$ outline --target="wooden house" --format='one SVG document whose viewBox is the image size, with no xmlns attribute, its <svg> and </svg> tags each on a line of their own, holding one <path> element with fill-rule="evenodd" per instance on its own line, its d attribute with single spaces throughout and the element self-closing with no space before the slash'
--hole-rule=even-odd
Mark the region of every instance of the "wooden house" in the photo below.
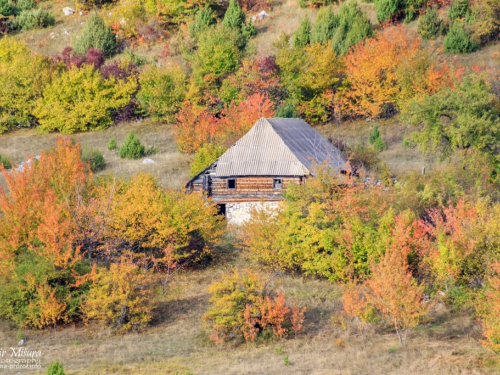
<svg viewBox="0 0 500 375">
<path fill-rule="evenodd" d="M 283 193 L 290 184 L 303 184 L 309 175 L 314 174 L 314 166 L 328 164 L 331 169 L 337 173 L 345 173 L 349 170 L 344 155 L 308 124 L 301 119 L 261 118 L 252 129 L 232 146 L 218 159 L 189 181 L 186 186 L 188 191 L 206 193 L 219 205 L 221 212 L 225 214 L 229 223 L 240 224 L 248 219 L 251 209 L 257 205 L 263 205 L 274 208 L 282 198 Z"/>
</svg>

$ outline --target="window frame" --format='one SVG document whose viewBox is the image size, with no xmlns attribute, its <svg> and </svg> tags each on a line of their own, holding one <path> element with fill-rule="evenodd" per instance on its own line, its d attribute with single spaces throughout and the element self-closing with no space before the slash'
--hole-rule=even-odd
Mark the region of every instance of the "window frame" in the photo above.
<svg viewBox="0 0 500 375">
<path fill-rule="evenodd" d="M 283 178 L 273 178 L 273 190 L 283 190 Z M 276 182 L 279 181 L 279 184 Z M 276 186 L 280 185 L 279 186 L 279 187 Z"/>
<path fill-rule="evenodd" d="M 227 189 L 230 190 L 235 190 L 237 189 L 237 185 L 236 178 L 230 178 L 232 179 L 227 179 Z M 230 182 L 233 182 L 234 183 L 234 187 L 230 187 Z"/>
</svg>

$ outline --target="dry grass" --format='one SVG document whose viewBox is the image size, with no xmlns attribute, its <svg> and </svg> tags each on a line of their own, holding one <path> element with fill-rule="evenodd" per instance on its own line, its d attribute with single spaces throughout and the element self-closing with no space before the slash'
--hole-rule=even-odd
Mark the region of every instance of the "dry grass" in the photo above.
<svg viewBox="0 0 500 375">
<path fill-rule="evenodd" d="M 349 147 L 354 147 L 362 144 L 368 148 L 372 148 L 368 141 L 370 132 L 371 133 L 375 125 L 379 127 L 382 137 L 388 148 L 377 155 L 378 157 L 387 164 L 392 174 L 397 177 L 409 173 L 421 171 L 422 166 L 426 166 L 426 171 L 430 171 L 441 166 L 436 157 L 431 155 L 427 156 L 422 154 L 417 148 L 403 148 L 403 139 L 410 134 L 410 130 L 402 126 L 397 118 L 392 119 L 375 121 L 368 122 L 364 120 L 345 122 L 340 125 L 336 124 L 331 124 L 318 128 L 321 134 L 328 138 L 341 141 Z"/>
<path fill-rule="evenodd" d="M 188 178 L 188 173 L 191 156 L 177 152 L 173 136 L 173 131 L 170 125 L 155 123 L 147 121 L 129 123 L 111 127 L 105 131 L 76 134 L 70 137 L 83 145 L 99 149 L 105 157 L 106 169 L 99 174 L 113 173 L 119 176 L 129 177 L 139 172 L 150 173 L 157 178 L 162 186 L 172 188 L 180 188 Z M 52 147 L 60 135 L 56 134 L 41 134 L 34 130 L 22 129 L 0 136 L 0 154 L 9 158 L 15 163 L 19 163 L 34 155 L 38 154 L 44 149 Z M 146 147 L 151 146 L 158 148 L 158 153 L 149 157 L 154 160 L 155 164 L 142 164 L 144 159 L 133 160 L 121 159 L 118 155 L 118 151 L 107 151 L 107 145 L 110 138 L 114 137 L 120 147 L 130 130 L 135 133 Z"/>
<path fill-rule="evenodd" d="M 272 45 L 282 33 L 292 35 L 298 28 L 302 20 L 307 16 L 313 24 L 317 16 L 318 9 L 308 8 L 299 8 L 297 0 L 278 0 L 273 3 L 272 9 L 268 11 L 269 17 L 261 21 L 256 24 L 257 32 L 257 36 L 252 41 L 257 54 L 262 55 L 268 55 L 276 52 Z M 370 3 L 358 2 L 361 10 L 366 13 L 371 22 L 375 25 L 378 25 L 374 4 Z M 333 5 L 334 11 L 337 11 L 340 5 Z"/>
<path fill-rule="evenodd" d="M 304 330 L 297 339 L 219 348 L 210 345 L 200 319 L 208 307 L 209 295 L 206 288 L 232 267 L 247 265 L 233 249 L 233 259 L 223 260 L 205 270 L 186 271 L 172 284 L 170 297 L 161 301 L 157 318 L 152 327 L 142 332 L 118 336 L 97 327 L 74 326 L 41 332 L 27 331 L 27 349 L 42 350 L 44 366 L 58 358 L 70 374 L 286 374 L 493 374 L 498 363 L 493 354 L 482 348 L 478 341 L 479 329 L 468 316 L 454 316 L 441 304 L 433 313 L 435 320 L 414 330 L 409 340 L 409 348 L 402 349 L 390 327 L 371 326 L 361 329 L 350 322 L 345 329 L 331 324 L 331 316 L 340 310 L 340 287 L 327 281 L 291 276 L 275 277 L 275 281 L 286 293 L 289 298 L 308 306 Z M 16 330 L 5 323 L 1 323 L 0 342 L 8 347 L 17 343 Z M 284 365 L 285 354 L 292 365 Z M 281 348 L 281 354 L 276 354 L 276 348 Z"/>
</svg>

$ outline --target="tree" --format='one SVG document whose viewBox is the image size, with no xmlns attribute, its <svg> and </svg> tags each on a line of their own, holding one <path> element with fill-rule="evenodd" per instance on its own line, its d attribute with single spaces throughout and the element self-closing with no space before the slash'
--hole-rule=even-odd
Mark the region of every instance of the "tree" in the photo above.
<svg viewBox="0 0 500 375">
<path fill-rule="evenodd" d="M 377 17 L 379 23 L 383 23 L 387 22 L 396 17 L 399 11 L 401 11 L 403 7 L 403 0 L 376 0 L 375 2 Z"/>
<path fill-rule="evenodd" d="M 3 214 L 0 223 L 0 315 L 13 320 L 20 325 L 30 326 L 39 328 L 73 320 L 78 314 L 81 296 L 85 292 L 86 278 L 90 270 L 76 241 L 76 225 L 71 219 L 73 203 L 70 198 L 74 196 L 77 186 L 84 187 L 89 185 L 92 174 L 81 160 L 80 146 L 61 139 L 55 149 L 41 152 L 39 162 L 32 159 L 23 169 L 8 173 L 1 168 L 10 193 L 0 188 L 0 209 Z"/>
<path fill-rule="evenodd" d="M 40 123 L 40 130 L 46 132 L 58 131 L 65 134 L 91 130 L 101 130 L 107 128 L 112 122 L 112 115 L 114 111 L 124 107 L 130 102 L 132 94 L 137 90 L 137 80 L 132 76 L 122 79 L 118 79 L 111 75 L 108 79 L 103 78 L 100 72 L 91 65 L 85 64 L 80 68 L 68 69 L 53 79 L 43 92 L 43 97 L 38 99 L 34 113 Z"/>
<path fill-rule="evenodd" d="M 86 297 L 83 307 L 84 314 L 88 320 L 96 320 L 107 326 L 112 327 L 120 331 L 127 331 L 131 329 L 143 327 L 149 323 L 152 318 L 152 310 L 154 309 L 153 292 L 149 285 L 151 278 L 144 270 L 134 263 L 132 255 L 123 255 L 118 262 L 110 265 L 109 271 L 105 268 L 101 268 L 93 273 L 91 277 L 91 284 L 89 293 Z"/>
<path fill-rule="evenodd" d="M 475 246 L 479 239 L 477 232 L 482 227 L 480 214 L 474 205 L 466 202 L 461 197 L 455 206 L 451 204 L 441 210 L 437 209 L 430 209 L 427 213 L 428 219 L 420 222 L 421 230 L 427 237 L 420 251 L 423 272 L 426 267 L 425 273 L 433 279 L 433 283 L 448 289 L 453 286 L 462 278 L 467 285 L 483 275 L 477 274 L 473 268 L 467 269 L 471 264 L 471 260 L 482 257 L 482 251 Z M 485 262 L 480 259 L 480 263 Z"/>
<path fill-rule="evenodd" d="M 412 133 L 412 139 L 424 153 L 437 152 L 444 158 L 451 156 L 457 150 L 464 152 L 474 151 L 487 155 L 494 164 L 498 161 L 498 143 L 500 135 L 500 121 L 498 117 L 500 109 L 500 100 L 491 90 L 483 75 L 468 74 L 452 89 L 446 86 L 433 95 L 424 95 L 417 100 L 412 100 L 404 110 L 403 114 L 406 121 L 413 126 L 419 128 L 418 132 Z"/>
<path fill-rule="evenodd" d="M 223 25 L 234 29 L 241 30 L 245 24 L 246 16 L 242 9 L 240 7 L 238 3 L 234 0 L 230 0 L 229 5 L 224 16 Z"/>
<path fill-rule="evenodd" d="M 340 7 L 338 15 L 338 24 L 332 37 L 332 45 L 338 55 L 346 55 L 351 47 L 358 44 L 367 38 L 372 37 L 374 33 L 372 26 L 365 13 L 362 12 L 355 1 L 350 1 L 352 2 L 345 3 Z"/>
<path fill-rule="evenodd" d="M 469 11 L 469 0 L 455 0 L 451 2 L 451 5 L 448 12 L 448 17 L 450 21 L 453 21 L 463 19 L 466 17 Z"/>
<path fill-rule="evenodd" d="M 334 110 L 335 95 L 342 83 L 343 64 L 341 60 L 336 57 L 333 49 L 330 46 L 317 43 L 303 49 L 282 47 L 279 51 L 277 55 L 276 61 L 279 66 L 283 81 L 290 94 L 290 100 L 296 107 L 302 116 L 312 123 L 325 122 L 332 117 Z"/>
<path fill-rule="evenodd" d="M 200 87 L 205 83 L 216 82 L 225 75 L 232 72 L 239 66 L 241 57 L 240 42 L 241 36 L 239 31 L 232 28 L 227 27 L 222 24 L 219 24 L 214 27 L 210 27 L 204 32 L 199 35 L 198 42 L 198 48 L 193 57 L 194 73 L 199 81 Z"/>
<path fill-rule="evenodd" d="M 301 22 L 299 27 L 297 31 L 295 32 L 293 40 L 293 46 L 297 48 L 303 48 L 309 44 L 310 42 L 311 24 L 309 18 L 306 16 Z"/>
<path fill-rule="evenodd" d="M 204 145 L 196 151 L 194 160 L 192 162 L 190 168 L 190 178 L 195 176 L 202 171 L 222 155 L 227 149 L 223 147 L 215 144 L 209 144 Z"/>
<path fill-rule="evenodd" d="M 356 290 L 348 289 L 343 302 L 347 303 L 344 311 L 350 315 L 366 316 L 368 310 L 373 309 L 379 313 L 384 319 L 393 324 L 401 345 L 406 348 L 407 333 L 422 321 L 430 308 L 432 304 L 423 302 L 423 286 L 416 283 L 408 266 L 408 259 L 413 249 L 413 236 L 414 228 L 411 221 L 411 217 L 399 216 L 395 219 L 392 238 L 395 240 L 387 246 L 380 262 L 372 265 L 372 277 L 365 282 L 365 292 L 361 294 Z"/>
<path fill-rule="evenodd" d="M 426 40 L 433 39 L 437 38 L 443 31 L 444 26 L 442 20 L 439 19 L 439 15 L 437 10 L 435 7 L 427 8 L 425 13 L 419 17 L 418 26 L 418 32 L 421 37 Z"/>
<path fill-rule="evenodd" d="M 470 53 L 474 52 L 478 47 L 479 49 L 479 44 L 474 37 L 469 29 L 468 25 L 464 22 L 458 20 L 453 22 L 445 38 L 443 45 L 446 52 L 453 53 Z"/>
<path fill-rule="evenodd" d="M 157 13 L 160 22 L 169 25 L 177 25 L 184 22 L 194 15 L 201 9 L 207 9 L 218 5 L 218 1 L 214 0 L 161 0 L 156 3 L 152 13 Z"/>
<path fill-rule="evenodd" d="M 339 17 L 334 14 L 332 7 L 326 7 L 319 10 L 318 14 L 311 31 L 310 36 L 310 41 L 312 44 L 317 43 L 324 43 L 332 40 L 336 30 L 339 24 Z"/>
<path fill-rule="evenodd" d="M 116 53 L 117 45 L 116 37 L 111 28 L 106 25 L 101 17 L 97 13 L 93 13 L 89 18 L 81 32 L 74 42 L 74 46 L 75 52 L 81 55 L 85 55 L 90 47 L 102 50 L 106 57 L 110 57 Z"/>
<path fill-rule="evenodd" d="M 204 32 L 210 27 L 215 24 L 216 17 L 213 11 L 209 8 L 200 8 L 196 14 L 195 20 L 189 26 L 191 37 L 196 38 L 199 34 Z"/>
<path fill-rule="evenodd" d="M 142 71 L 139 79 L 140 89 L 137 94 L 137 98 L 142 107 L 151 115 L 156 118 L 164 118 L 168 121 L 173 121 L 175 114 L 180 107 L 185 98 L 187 77 L 179 67 L 164 66 L 160 67 L 154 66 L 150 66 Z"/>
<path fill-rule="evenodd" d="M 36 124 L 36 119 L 34 114 L 37 100 L 41 97 L 46 87 L 49 83 L 54 73 L 54 69 L 51 65 L 49 60 L 41 56 L 32 54 L 23 42 L 17 41 L 13 38 L 5 36 L 0 41 L 0 77 L 4 84 L 0 85 L 0 134 L 20 126 L 23 127 L 30 127 Z"/>
<path fill-rule="evenodd" d="M 175 134 L 175 139 L 181 152 L 192 152 L 196 151 L 205 144 L 211 143 L 226 147 L 228 147 L 247 132 L 253 126 L 256 121 L 262 117 L 272 117 L 274 113 L 273 107 L 271 102 L 261 94 L 254 94 L 246 100 L 239 103 L 232 103 L 221 111 L 218 117 L 204 108 L 194 106 L 187 101 L 176 117 Z"/>
<path fill-rule="evenodd" d="M 345 58 L 347 87 L 342 91 L 340 98 L 344 111 L 351 114 L 375 117 L 392 115 L 401 105 L 419 93 L 432 93 L 448 82 L 448 70 L 444 68 L 438 68 L 430 61 L 429 56 L 419 50 L 420 39 L 402 26 L 388 27 L 374 38 L 369 39 L 363 44 L 359 44 L 353 48 Z M 381 51 L 385 51 L 382 55 Z"/>
</svg>

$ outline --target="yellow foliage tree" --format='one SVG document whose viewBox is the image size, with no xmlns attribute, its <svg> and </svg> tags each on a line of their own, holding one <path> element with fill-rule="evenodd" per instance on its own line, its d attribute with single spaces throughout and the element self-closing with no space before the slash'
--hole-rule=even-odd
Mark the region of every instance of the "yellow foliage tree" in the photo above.
<svg viewBox="0 0 500 375">
<path fill-rule="evenodd" d="M 112 123 L 112 111 L 124 107 L 130 102 L 132 94 L 137 90 L 137 79 L 132 76 L 126 79 L 118 79 L 113 76 L 105 80 L 99 71 L 95 69 L 93 65 L 84 64 L 81 68 L 74 68 L 66 70 L 56 77 L 44 90 L 43 97 L 38 100 L 34 113 L 40 123 L 39 129 L 45 132 L 58 131 L 65 134 L 91 130 L 103 130 Z"/>
<path fill-rule="evenodd" d="M 5 37 L 0 40 L 0 79 L 2 83 L 0 86 L 0 134 L 10 130 L 18 126 L 30 127 L 34 122 L 34 117 L 33 113 L 37 99 L 41 96 L 44 89 L 50 82 L 54 70 L 51 66 L 50 59 L 31 53 L 24 43 L 11 37 Z"/>
<path fill-rule="evenodd" d="M 150 287 L 151 277 L 137 265 L 133 261 L 133 257 L 129 255 L 123 255 L 118 262 L 110 265 L 109 270 L 101 268 L 94 272 L 91 278 L 92 283 L 83 307 L 84 314 L 88 320 L 96 320 L 108 326 L 124 331 L 145 326 L 150 322 L 155 305 L 153 299 L 153 292 Z"/>
</svg>

